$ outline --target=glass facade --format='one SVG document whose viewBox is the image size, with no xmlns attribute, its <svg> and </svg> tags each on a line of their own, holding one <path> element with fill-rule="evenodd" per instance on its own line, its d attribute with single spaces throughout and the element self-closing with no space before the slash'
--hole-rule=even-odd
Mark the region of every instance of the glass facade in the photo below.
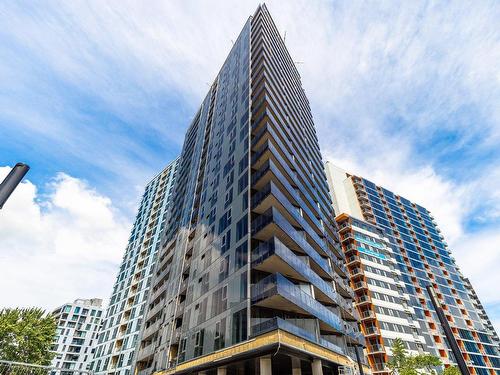
<svg viewBox="0 0 500 375">
<path fill-rule="evenodd" d="M 359 317 L 352 305 L 353 292 L 348 283 L 348 275 L 339 240 L 311 112 L 295 66 L 265 6 L 260 6 L 254 16 L 248 20 L 186 133 L 171 205 L 171 210 L 155 269 L 136 359 L 136 371 L 141 375 L 167 369 L 176 373 L 192 373 L 213 370 L 253 374 L 257 361 L 261 372 L 281 367 L 317 373 L 322 367 L 326 373 L 338 373 L 340 366 L 362 366 L 363 337 L 358 328 Z M 292 354 L 299 351 L 308 353 L 306 357 Z"/>
<path fill-rule="evenodd" d="M 471 374 L 498 374 L 499 347 L 496 334 L 488 324 L 485 312 L 478 308 L 478 300 L 469 282 L 462 275 L 433 217 L 427 209 L 365 179 L 360 177 L 339 173 L 337 167 L 326 164 L 334 199 L 334 206 L 347 207 L 350 214 L 373 224 L 382 230 L 389 241 L 405 292 L 410 297 L 408 303 L 414 311 L 414 317 L 418 322 L 420 335 L 424 338 L 423 351 L 438 355 L 445 365 L 463 363 Z"/>
<path fill-rule="evenodd" d="M 157 252 L 159 247 L 166 220 L 177 170 L 177 160 L 174 160 L 146 186 L 120 267 L 106 312 L 91 368 L 95 373 L 127 375 L 131 373 L 131 367 L 140 330 L 142 325 L 145 306 Z"/>
</svg>

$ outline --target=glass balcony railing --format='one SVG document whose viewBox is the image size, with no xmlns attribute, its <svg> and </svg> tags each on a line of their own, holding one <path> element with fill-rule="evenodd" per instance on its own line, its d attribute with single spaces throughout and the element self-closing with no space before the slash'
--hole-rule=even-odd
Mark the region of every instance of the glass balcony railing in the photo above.
<svg viewBox="0 0 500 375">
<path fill-rule="evenodd" d="M 300 288 L 280 274 L 276 273 L 268 276 L 256 284 L 252 285 L 252 302 L 256 303 L 271 296 L 279 295 L 298 307 L 320 320 L 337 332 L 342 333 L 346 333 L 344 323 L 338 316 L 308 294 L 299 289 Z"/>
<path fill-rule="evenodd" d="M 270 223 L 273 223 L 280 227 L 282 231 L 306 253 L 311 259 L 314 262 L 326 272 L 330 275 L 332 274 L 332 270 L 327 260 L 321 257 L 318 253 L 288 221 L 274 206 L 263 214 L 258 216 L 252 223 L 252 233 L 254 234 L 258 232 Z"/>
<path fill-rule="evenodd" d="M 345 350 L 339 346 L 325 339 L 320 337 L 318 338 L 316 333 L 296 326 L 296 325 L 286 320 L 276 317 L 254 325 L 253 324 L 251 332 L 253 337 L 276 329 L 280 329 L 309 341 L 320 345 L 339 354 L 345 355 Z"/>
<path fill-rule="evenodd" d="M 297 173 L 292 170 L 287 163 L 276 149 L 272 142 L 267 141 L 254 156 L 252 159 L 252 165 L 266 150 L 270 150 L 277 163 L 274 163 L 271 158 L 269 160 L 271 163 L 264 166 L 272 170 L 279 180 L 294 198 L 299 206 L 305 211 L 309 218 L 316 226 L 321 233 L 323 229 L 315 214 L 311 210 L 309 206 L 305 204 L 305 203 L 295 190 L 288 182 L 284 175 L 280 172 L 280 168 L 285 171 L 296 186 L 299 191 L 301 191 L 311 207 L 316 207 L 310 196 L 310 194 L 303 186 L 297 178 Z"/>
<path fill-rule="evenodd" d="M 260 118 L 252 123 L 259 124 L 263 117 L 267 116 L 271 125 L 280 133 L 278 139 L 276 136 L 276 132 L 271 133 L 274 134 L 274 138 L 282 143 L 283 141 L 287 144 L 287 148 L 282 147 L 282 149 L 293 149 L 295 148 L 288 140 L 281 127 L 275 125 L 279 122 L 277 122 L 273 115 L 269 110 L 265 110 L 259 117 Z M 326 212 L 328 212 L 327 206 L 324 199 L 320 199 L 318 192 L 314 189 L 309 189 L 310 194 L 321 204 Z M 297 165 L 294 165 L 297 174 L 301 177 L 303 181 L 312 186 L 312 181 L 299 169 Z M 270 132 L 272 131 L 268 124 L 263 128 Z M 265 132 L 261 128 L 258 133 L 259 137 Z M 257 142 L 257 136 L 253 139 Z M 254 145 L 255 143 L 251 144 Z"/>
<path fill-rule="evenodd" d="M 273 255 L 277 255 L 287 263 L 292 268 L 304 278 L 308 280 L 313 286 L 320 290 L 323 294 L 327 296 L 331 303 L 347 307 L 343 298 L 334 290 L 332 286 L 326 282 L 313 271 L 306 263 L 301 260 L 287 247 L 277 238 L 273 237 L 270 241 L 260 244 L 256 249 L 252 250 L 252 264 L 256 264 L 260 263 L 264 260 Z"/>
<path fill-rule="evenodd" d="M 291 204 L 289 200 L 286 197 L 274 183 L 270 182 L 270 183 L 260 191 L 255 194 L 252 198 L 252 207 L 258 206 L 268 195 L 272 194 L 302 228 L 303 228 L 308 235 L 314 242 L 314 243 L 326 253 L 330 250 L 326 248 L 325 243 L 312 228 L 309 224 L 299 213 L 298 208 Z"/>
</svg>

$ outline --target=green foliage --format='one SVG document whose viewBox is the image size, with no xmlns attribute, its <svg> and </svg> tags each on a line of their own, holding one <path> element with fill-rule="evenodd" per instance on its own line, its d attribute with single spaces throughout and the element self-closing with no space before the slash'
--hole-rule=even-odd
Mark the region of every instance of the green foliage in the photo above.
<svg viewBox="0 0 500 375">
<path fill-rule="evenodd" d="M 406 349 L 402 339 L 395 339 L 392 348 L 392 357 L 387 364 L 388 367 L 393 375 L 416 375 L 431 374 L 435 373 L 434 367 L 442 365 L 440 359 L 429 354 L 410 355 Z M 456 375 L 454 374 L 446 374 L 449 375 Z"/>
<path fill-rule="evenodd" d="M 443 371 L 442 375 L 461 375 L 461 373 L 457 366 L 452 366 L 447 368 Z"/>
<path fill-rule="evenodd" d="M 8 361 L 12 361 L 43 365 L 48 365 L 55 354 L 50 350 L 56 334 L 57 323 L 52 316 L 44 316 L 44 311 L 38 308 L 30 308 L 24 309 L 17 308 L 13 309 L 4 309 L 0 311 L 0 359 Z"/>
</svg>

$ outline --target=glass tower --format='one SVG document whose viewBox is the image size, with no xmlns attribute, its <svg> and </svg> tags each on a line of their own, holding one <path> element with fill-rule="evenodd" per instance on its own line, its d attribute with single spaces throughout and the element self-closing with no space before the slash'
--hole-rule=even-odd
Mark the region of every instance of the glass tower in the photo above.
<svg viewBox="0 0 500 375">
<path fill-rule="evenodd" d="M 92 369 L 95 373 L 127 375 L 131 373 L 131 366 L 141 326 L 153 268 L 160 242 L 170 203 L 172 188 L 177 173 L 177 160 L 174 160 L 160 173 L 151 180 L 146 186 L 120 267 L 106 313 L 92 364 Z"/>
<path fill-rule="evenodd" d="M 416 347 L 406 341 L 408 348 L 437 355 L 446 366 L 457 364 L 463 374 L 491 375 L 500 373 L 500 360 L 497 336 L 488 320 L 470 283 L 461 273 L 433 217 L 427 209 L 363 178 L 349 174 L 327 162 L 326 169 L 332 193 L 334 207 L 337 212 L 347 213 L 354 218 L 368 222 L 381 229 L 389 241 L 392 252 L 391 257 L 397 268 L 403 292 L 409 296 L 403 307 L 408 306 L 412 319 L 416 321 L 416 331 L 425 340 L 416 342 Z M 373 287 L 359 293 L 357 299 L 358 309 L 363 299 L 374 299 Z M 382 337 L 367 338 L 367 348 L 371 343 L 392 344 Z M 367 258 L 358 252 L 359 241 L 355 238 L 356 249 L 352 250 L 344 248 L 348 256 L 355 255 Z M 362 262 L 359 268 L 366 274 L 369 270 Z M 379 321 L 383 318 L 383 313 L 374 308 Z M 346 236 L 342 235 L 346 246 L 352 246 Z M 351 282 L 356 282 L 355 275 L 351 271 Z M 380 360 L 385 361 L 388 357 L 382 356 Z M 368 305 L 369 309 L 373 310 L 373 305 Z"/>
<path fill-rule="evenodd" d="M 265 6 L 259 6 L 254 16 L 249 18 L 187 131 L 180 159 L 170 214 L 155 270 L 136 359 L 136 372 L 142 375 L 164 370 L 170 373 L 266 374 L 281 373 L 335 374 L 363 366 L 362 347 L 364 339 L 358 328 L 358 315 L 352 304 L 353 292 L 349 286 L 344 257 L 341 249 L 320 152 L 309 105 L 296 68 Z"/>
</svg>

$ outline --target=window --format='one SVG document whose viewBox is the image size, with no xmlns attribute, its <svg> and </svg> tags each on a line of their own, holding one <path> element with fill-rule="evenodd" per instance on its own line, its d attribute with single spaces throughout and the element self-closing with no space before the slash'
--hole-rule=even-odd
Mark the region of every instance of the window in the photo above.
<svg viewBox="0 0 500 375">
<path fill-rule="evenodd" d="M 240 268 L 247 264 L 248 251 L 247 246 L 247 241 L 246 241 L 236 248 L 235 255 L 235 270 L 239 269 Z"/>
<path fill-rule="evenodd" d="M 212 309 L 211 316 L 213 317 L 223 312 L 227 309 L 227 285 L 224 285 L 224 286 L 215 291 L 212 295 Z"/>
<path fill-rule="evenodd" d="M 232 328 L 233 338 L 232 343 L 233 345 L 247 339 L 247 312 L 246 308 L 245 308 L 233 314 L 232 319 Z"/>
<path fill-rule="evenodd" d="M 223 320 L 217 322 L 215 326 L 214 339 L 214 350 L 218 350 L 224 348 L 225 344 L 225 338 L 226 322 L 226 318 L 221 319 Z"/>
<path fill-rule="evenodd" d="M 225 212 L 219 220 L 218 233 L 219 234 L 221 234 L 231 223 L 231 209 L 230 209 L 226 212 Z"/>
<path fill-rule="evenodd" d="M 246 215 L 242 218 L 242 219 L 238 221 L 236 231 L 236 242 L 243 238 L 243 237 L 247 235 L 248 231 L 248 219 Z"/>
<path fill-rule="evenodd" d="M 225 209 L 229 207 L 232 202 L 233 198 L 233 188 L 231 187 L 225 194 L 225 198 L 224 207 Z"/>
<path fill-rule="evenodd" d="M 245 154 L 241 159 L 239 163 L 239 174 L 240 174 L 244 171 L 245 171 L 248 164 L 248 153 L 245 153 Z"/>
<path fill-rule="evenodd" d="M 238 194 L 242 192 L 248 185 L 248 174 L 243 174 L 241 178 L 239 179 L 238 184 Z"/>
<path fill-rule="evenodd" d="M 231 241 L 231 231 L 229 230 L 222 236 L 221 243 L 221 254 L 223 254 L 227 252 L 229 250 Z"/>
<path fill-rule="evenodd" d="M 204 330 L 204 329 L 203 329 L 199 331 L 193 336 L 195 336 L 194 345 L 194 357 L 198 357 L 198 356 L 202 355 L 203 351 Z"/>
<path fill-rule="evenodd" d="M 229 271 L 229 255 L 221 260 L 219 271 L 219 282 L 221 282 L 228 277 Z"/>
</svg>

